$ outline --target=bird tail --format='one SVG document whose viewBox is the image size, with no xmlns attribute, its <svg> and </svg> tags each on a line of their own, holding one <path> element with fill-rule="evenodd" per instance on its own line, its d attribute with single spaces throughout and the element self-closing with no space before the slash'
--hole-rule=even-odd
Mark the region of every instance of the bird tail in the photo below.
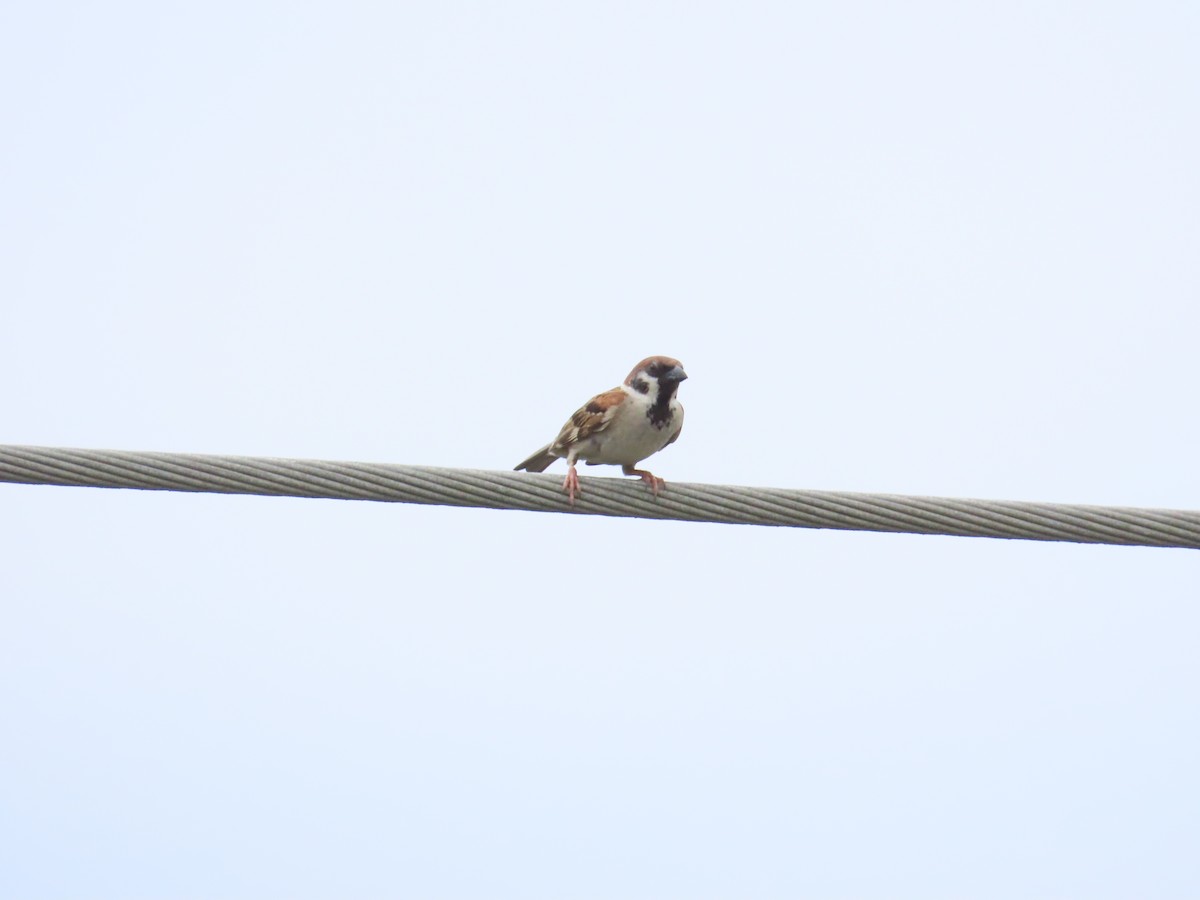
<svg viewBox="0 0 1200 900">
<path fill-rule="evenodd" d="M 514 467 L 514 471 L 525 470 L 534 473 L 542 472 L 559 457 L 550 451 L 551 445 L 549 444 L 534 453 L 524 461 Z"/>
</svg>

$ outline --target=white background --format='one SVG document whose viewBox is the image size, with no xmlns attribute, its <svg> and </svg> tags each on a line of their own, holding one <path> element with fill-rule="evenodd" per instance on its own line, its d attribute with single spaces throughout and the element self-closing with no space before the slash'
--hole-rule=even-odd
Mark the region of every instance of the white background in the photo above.
<svg viewBox="0 0 1200 900">
<path fill-rule="evenodd" d="M 1200 9 L 1191 3 L 211 4 L 13 4 L 0 9 L 0 442 L 508 468 L 552 437 L 569 413 L 650 353 L 684 361 L 687 428 L 651 466 L 669 481 L 1200 508 L 1195 401 L 1200 255 Z M 354 503 L 0 485 L 0 894 L 7 897 L 1194 897 L 1200 890 L 1198 584 L 1195 552 L 714 526 Z"/>
</svg>

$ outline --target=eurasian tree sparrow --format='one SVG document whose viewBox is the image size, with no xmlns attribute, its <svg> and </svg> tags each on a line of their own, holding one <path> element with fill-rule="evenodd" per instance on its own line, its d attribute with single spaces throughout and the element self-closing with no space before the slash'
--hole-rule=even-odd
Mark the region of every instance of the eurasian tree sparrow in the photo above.
<svg viewBox="0 0 1200 900">
<path fill-rule="evenodd" d="M 684 410 L 676 398 L 677 387 L 688 377 L 678 360 L 656 355 L 638 363 L 621 386 L 595 396 L 571 416 L 553 442 L 540 449 L 515 467 L 516 471 L 542 472 L 559 457 L 567 459 L 568 469 L 563 485 L 571 505 L 581 490 L 575 466 L 577 458 L 589 465 L 621 465 L 624 474 L 641 476 L 656 496 L 666 483 L 648 471 L 635 468 L 637 463 L 677 440 L 683 424 Z"/>
</svg>

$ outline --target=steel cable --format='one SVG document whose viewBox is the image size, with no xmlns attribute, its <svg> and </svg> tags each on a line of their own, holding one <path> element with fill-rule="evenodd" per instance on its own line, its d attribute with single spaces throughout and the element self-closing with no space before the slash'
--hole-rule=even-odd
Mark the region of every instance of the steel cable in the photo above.
<svg viewBox="0 0 1200 900">
<path fill-rule="evenodd" d="M 744 487 L 671 482 L 658 499 L 640 482 L 614 478 L 582 477 L 583 494 L 569 507 L 558 476 L 495 471 L 352 462 L 0 445 L 0 481 L 15 483 L 343 499 L 725 523 L 1169 547 L 1200 548 L 1200 512 L 1189 511 Z"/>
</svg>

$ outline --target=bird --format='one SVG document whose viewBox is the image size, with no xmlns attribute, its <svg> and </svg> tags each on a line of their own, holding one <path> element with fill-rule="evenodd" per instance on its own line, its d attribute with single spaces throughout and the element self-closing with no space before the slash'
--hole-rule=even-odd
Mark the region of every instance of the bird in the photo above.
<svg viewBox="0 0 1200 900">
<path fill-rule="evenodd" d="M 625 476 L 638 476 L 650 487 L 656 498 L 666 481 L 645 470 L 636 468 L 637 464 L 677 440 L 683 426 L 684 410 L 676 396 L 678 387 L 688 376 L 679 360 L 663 356 L 651 356 L 639 362 L 620 386 L 596 395 L 576 411 L 564 425 L 554 440 L 514 467 L 514 471 L 542 472 L 557 459 L 566 458 L 568 469 L 562 487 L 567 494 L 569 505 L 574 505 L 576 496 L 582 493 L 575 465 L 578 459 L 589 465 L 620 465 Z"/>
</svg>

